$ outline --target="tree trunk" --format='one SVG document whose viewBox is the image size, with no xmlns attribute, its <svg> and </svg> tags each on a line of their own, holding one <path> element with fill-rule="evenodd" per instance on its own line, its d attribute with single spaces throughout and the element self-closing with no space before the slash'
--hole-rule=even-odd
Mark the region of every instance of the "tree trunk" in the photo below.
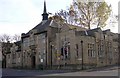
<svg viewBox="0 0 120 78">
<path fill-rule="evenodd" d="M 97 29 L 99 27 L 100 23 L 100 17 L 98 20 Z"/>
<path fill-rule="evenodd" d="M 91 29 L 90 20 L 88 23 L 88 29 Z"/>
</svg>

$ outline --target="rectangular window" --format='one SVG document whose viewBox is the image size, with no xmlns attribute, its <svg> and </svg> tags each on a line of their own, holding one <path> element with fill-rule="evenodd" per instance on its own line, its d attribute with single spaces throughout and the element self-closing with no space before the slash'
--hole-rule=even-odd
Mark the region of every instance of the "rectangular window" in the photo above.
<svg viewBox="0 0 120 78">
<path fill-rule="evenodd" d="M 89 42 L 88 44 L 88 50 L 89 48 Z"/>
<path fill-rule="evenodd" d="M 88 56 L 91 57 L 95 57 L 94 50 L 94 43 L 88 43 Z M 99 47 L 97 48 L 99 49 Z M 99 51 L 100 50 L 98 50 L 98 51 Z"/>
<path fill-rule="evenodd" d="M 13 54 L 13 59 L 17 58 L 16 57 L 16 54 L 14 52 Z"/>
<path fill-rule="evenodd" d="M 11 63 L 15 63 L 16 61 L 16 54 L 14 53 L 13 52 L 12 57 L 13 62 Z"/>
<path fill-rule="evenodd" d="M 77 58 L 79 56 L 78 51 L 78 44 L 76 44 L 76 52 Z"/>
<path fill-rule="evenodd" d="M 30 45 L 34 45 L 35 41 L 34 38 L 31 38 L 30 41 Z"/>
<path fill-rule="evenodd" d="M 46 41 L 45 33 L 43 33 L 38 36 L 38 41 L 42 42 L 43 43 L 47 42 Z"/>
<path fill-rule="evenodd" d="M 91 58 L 93 54 L 92 55 L 92 50 L 90 50 L 90 51 L 91 56 L 90 54 Z"/>
<path fill-rule="evenodd" d="M 23 40 L 23 45 L 24 47 L 29 46 L 29 40 L 30 39 L 26 38 L 24 39 Z"/>
<path fill-rule="evenodd" d="M 90 57 L 95 57 L 95 51 L 93 49 L 91 52 L 92 56 Z"/>
<path fill-rule="evenodd" d="M 88 56 L 90 56 L 90 50 L 88 50 Z"/>
<path fill-rule="evenodd" d="M 95 50 L 93 51 L 94 53 L 93 57 L 96 57 L 96 53 Z"/>
</svg>

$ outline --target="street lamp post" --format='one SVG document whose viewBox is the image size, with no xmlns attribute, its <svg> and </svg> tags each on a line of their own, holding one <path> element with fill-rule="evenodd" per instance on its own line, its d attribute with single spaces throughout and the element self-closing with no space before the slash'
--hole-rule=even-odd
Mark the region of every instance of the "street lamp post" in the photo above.
<svg viewBox="0 0 120 78">
<path fill-rule="evenodd" d="M 81 41 L 81 45 L 82 57 L 82 71 L 84 69 L 83 66 L 83 41 Z"/>
</svg>

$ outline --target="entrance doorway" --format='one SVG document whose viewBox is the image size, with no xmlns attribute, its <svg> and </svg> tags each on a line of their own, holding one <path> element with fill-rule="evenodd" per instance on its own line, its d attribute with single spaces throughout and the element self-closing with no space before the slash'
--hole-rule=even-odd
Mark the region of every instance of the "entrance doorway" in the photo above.
<svg viewBox="0 0 120 78">
<path fill-rule="evenodd" d="M 35 68 L 36 64 L 36 60 L 35 56 L 32 56 L 31 61 L 33 62 L 31 62 L 32 64 L 32 68 Z"/>
</svg>

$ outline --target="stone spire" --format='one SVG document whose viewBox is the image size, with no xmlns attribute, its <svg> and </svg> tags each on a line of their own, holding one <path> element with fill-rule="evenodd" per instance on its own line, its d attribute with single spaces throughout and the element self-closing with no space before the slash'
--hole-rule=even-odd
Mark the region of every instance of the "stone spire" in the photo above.
<svg viewBox="0 0 120 78">
<path fill-rule="evenodd" d="M 44 0 L 44 6 L 43 15 L 42 13 L 43 19 L 41 20 L 48 20 L 48 14 L 46 8 L 46 2 Z"/>
</svg>

